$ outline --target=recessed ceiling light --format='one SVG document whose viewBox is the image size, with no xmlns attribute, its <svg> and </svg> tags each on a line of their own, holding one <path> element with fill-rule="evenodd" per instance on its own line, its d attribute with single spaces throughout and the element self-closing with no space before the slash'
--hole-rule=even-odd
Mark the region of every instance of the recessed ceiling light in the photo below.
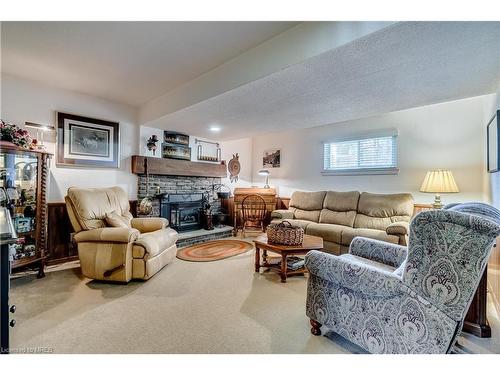
<svg viewBox="0 0 500 375">
<path fill-rule="evenodd" d="M 220 132 L 221 130 L 220 126 L 210 126 L 209 130 L 213 132 Z"/>
</svg>

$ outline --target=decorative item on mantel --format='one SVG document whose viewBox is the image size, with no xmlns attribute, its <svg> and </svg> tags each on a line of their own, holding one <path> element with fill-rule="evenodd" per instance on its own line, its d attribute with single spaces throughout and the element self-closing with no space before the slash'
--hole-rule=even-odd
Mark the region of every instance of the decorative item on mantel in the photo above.
<svg viewBox="0 0 500 375">
<path fill-rule="evenodd" d="M 155 155 L 157 147 L 156 143 L 159 141 L 157 135 L 153 134 L 147 141 L 147 143 L 146 145 L 148 150 L 153 152 L 153 155 Z"/>
<path fill-rule="evenodd" d="M 230 175 L 230 183 L 234 183 L 238 181 L 238 174 L 240 173 L 241 167 L 239 160 L 239 154 L 238 153 L 234 154 L 233 153 L 233 158 L 229 160 L 228 165 L 228 171 Z"/>
<path fill-rule="evenodd" d="M 191 149 L 189 146 L 189 135 L 177 132 L 171 131 L 164 131 L 164 142 L 162 145 L 162 157 L 165 158 L 185 160 L 191 160 Z"/>
<path fill-rule="evenodd" d="M 217 142 L 206 141 L 196 138 L 195 140 L 195 144 L 197 144 L 197 160 L 201 161 L 220 162 L 221 158 L 221 149 L 219 143 Z M 215 147 L 215 151 L 214 155 L 205 154 L 203 151 L 203 144 L 212 145 L 216 146 Z"/>
<path fill-rule="evenodd" d="M 440 195 L 442 193 L 458 193 L 459 191 L 458 187 L 456 183 L 450 170 L 444 170 L 441 169 L 437 170 L 428 171 L 420 189 L 420 192 L 435 193 L 435 199 L 433 205 L 433 209 L 441 209 L 443 206 Z"/>
</svg>

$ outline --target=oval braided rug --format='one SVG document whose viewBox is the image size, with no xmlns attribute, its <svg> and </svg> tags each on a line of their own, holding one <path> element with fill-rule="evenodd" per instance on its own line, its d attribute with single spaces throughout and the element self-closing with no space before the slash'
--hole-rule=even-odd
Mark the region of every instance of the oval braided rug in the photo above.
<svg viewBox="0 0 500 375">
<path fill-rule="evenodd" d="M 247 242 L 238 240 L 213 240 L 203 243 L 201 243 L 186 247 L 178 250 L 177 254 L 177 258 L 187 261 L 200 262 L 207 262 L 220 260 L 244 253 L 254 248 L 253 245 Z"/>
</svg>

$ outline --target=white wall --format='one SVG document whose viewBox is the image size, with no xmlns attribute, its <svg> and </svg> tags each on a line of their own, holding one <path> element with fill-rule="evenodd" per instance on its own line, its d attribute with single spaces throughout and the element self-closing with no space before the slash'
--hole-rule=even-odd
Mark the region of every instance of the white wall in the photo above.
<svg viewBox="0 0 500 375">
<path fill-rule="evenodd" d="M 355 190 L 384 193 L 397 192 L 410 192 L 414 195 L 416 202 L 427 203 L 433 201 L 433 195 L 418 192 L 427 170 L 441 168 L 451 169 L 461 193 L 443 195 L 443 202 L 474 200 L 487 200 L 484 188 L 485 172 L 485 136 L 483 120 L 483 106 L 492 99 L 492 95 L 484 96 L 401 111 L 373 117 L 307 129 L 263 135 L 253 138 L 253 147 L 252 180 L 260 186 L 262 178 L 256 173 L 262 166 L 262 155 L 265 149 L 281 148 L 281 168 L 270 169 L 270 185 L 277 187 L 280 196 L 286 197 L 296 190 Z M 399 129 L 398 152 L 400 172 L 396 175 L 330 176 L 321 176 L 323 158 L 322 141 L 337 137 L 390 128 Z"/>
<path fill-rule="evenodd" d="M 495 207 L 500 208 L 500 171 L 495 173 L 487 173 L 484 182 L 484 190 L 489 200 Z M 494 115 L 497 110 L 500 109 L 500 86 L 496 94 L 490 96 L 488 101 L 484 104 L 483 119 L 483 127 L 485 131 L 488 123 Z M 486 158 L 486 152 L 485 155 Z"/>
<path fill-rule="evenodd" d="M 241 139 L 221 142 L 222 154 L 222 159 L 226 161 L 226 165 L 234 154 L 238 153 L 241 167 L 240 173 L 236 182 L 231 182 L 228 173 L 228 178 L 222 179 L 222 183 L 228 186 L 233 192 L 235 187 L 250 187 L 252 184 L 252 138 L 245 138 Z"/>
<path fill-rule="evenodd" d="M 139 153 L 139 128 L 137 124 L 137 112 L 136 108 L 102 99 L 70 91 L 44 85 L 12 76 L 2 74 L 1 89 L 2 112 L 0 116 L 5 121 L 14 123 L 18 125 L 24 125 L 25 121 L 55 125 L 55 112 L 60 111 L 119 122 L 120 126 L 120 137 L 121 157 L 119 169 L 104 169 L 100 168 L 92 169 L 83 169 L 56 167 L 55 156 L 51 162 L 49 197 L 50 202 L 63 201 L 67 188 L 71 186 L 92 187 L 121 186 L 128 192 L 131 199 L 135 199 L 137 195 L 137 177 L 130 172 L 131 166 L 130 155 Z M 49 152 L 55 153 L 55 134 L 52 134 L 46 144 Z"/>
</svg>

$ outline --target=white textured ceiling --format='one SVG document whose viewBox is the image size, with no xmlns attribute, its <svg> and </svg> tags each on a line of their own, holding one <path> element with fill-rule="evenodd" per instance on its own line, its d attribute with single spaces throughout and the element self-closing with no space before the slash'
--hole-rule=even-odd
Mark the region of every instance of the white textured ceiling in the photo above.
<svg viewBox="0 0 500 375">
<path fill-rule="evenodd" d="M 175 87 L 191 80 L 232 58 L 297 24 L 293 22 L 2 22 L 2 71 L 14 75 L 100 97 L 138 106 L 169 91 Z"/>
<path fill-rule="evenodd" d="M 261 133 L 311 127 L 426 105 L 496 92 L 500 84 L 500 22 L 407 22 L 399 23 L 313 58 L 194 105 L 170 114 L 147 125 L 210 137 L 215 137 L 207 129 L 215 123 L 223 128 L 218 138 L 223 140 L 255 135 Z"/>
</svg>

